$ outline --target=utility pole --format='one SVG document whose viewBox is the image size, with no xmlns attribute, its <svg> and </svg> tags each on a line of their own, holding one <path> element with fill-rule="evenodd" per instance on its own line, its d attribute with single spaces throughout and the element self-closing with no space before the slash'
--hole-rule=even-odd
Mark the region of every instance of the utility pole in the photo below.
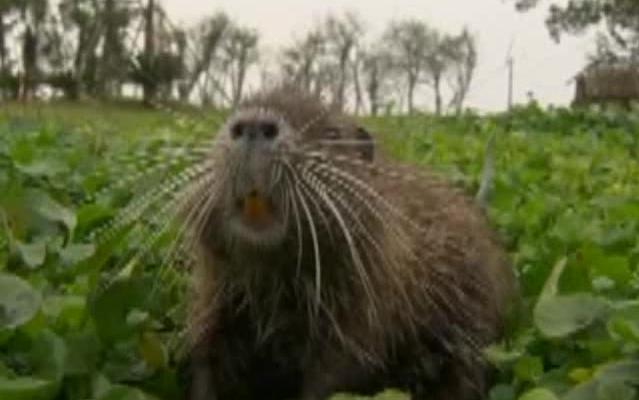
<svg viewBox="0 0 639 400">
<path fill-rule="evenodd" d="M 507 58 L 508 78 L 508 111 L 512 110 L 513 104 L 513 85 L 514 75 L 513 77 L 514 69 L 514 59 L 512 55 L 508 55 L 510 56 Z"/>
</svg>

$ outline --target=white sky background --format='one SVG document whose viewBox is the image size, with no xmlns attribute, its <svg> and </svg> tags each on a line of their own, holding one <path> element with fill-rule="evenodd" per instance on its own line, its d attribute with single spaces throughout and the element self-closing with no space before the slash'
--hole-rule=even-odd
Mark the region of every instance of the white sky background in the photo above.
<svg viewBox="0 0 639 400">
<path fill-rule="evenodd" d="M 534 92 L 535 98 L 543 104 L 568 104 L 573 96 L 573 85 L 569 81 L 584 64 L 586 53 L 594 48 L 594 43 L 586 37 L 562 37 L 561 44 L 555 44 L 549 36 L 544 24 L 547 8 L 543 3 L 535 10 L 524 14 L 516 12 L 512 0 L 259 0 L 160 0 L 174 22 L 190 24 L 218 10 L 223 10 L 240 24 L 255 28 L 261 33 L 261 48 L 273 49 L 291 42 L 293 38 L 302 36 L 313 24 L 329 13 L 353 11 L 359 15 L 366 25 L 368 39 L 377 37 L 391 20 L 409 17 L 419 18 L 431 25 L 449 33 L 458 33 L 464 25 L 478 35 L 479 51 L 479 62 L 474 81 L 466 105 L 484 111 L 504 109 L 506 105 L 507 81 L 506 59 L 509 48 L 513 44 L 512 53 L 515 59 L 514 102 L 526 102 L 528 90 Z"/>
</svg>

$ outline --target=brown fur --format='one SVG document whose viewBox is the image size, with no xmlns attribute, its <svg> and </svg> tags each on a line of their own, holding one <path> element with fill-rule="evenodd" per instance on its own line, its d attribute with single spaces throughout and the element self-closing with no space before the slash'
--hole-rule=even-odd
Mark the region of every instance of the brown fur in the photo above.
<svg viewBox="0 0 639 400">
<path fill-rule="evenodd" d="M 413 167 L 377 158 L 373 163 L 374 145 L 351 120 L 298 93 L 282 90 L 255 96 L 243 107 L 267 109 L 282 117 L 300 136 L 284 156 L 312 194 L 306 199 L 312 216 L 300 212 L 301 235 L 293 224 L 280 245 L 259 248 L 226 238 L 221 199 L 211 206 L 203 229 L 196 237 L 198 264 L 195 271 L 191 329 L 193 344 L 193 379 L 189 395 L 191 399 L 325 399 L 339 390 L 370 394 L 389 386 L 409 391 L 414 399 L 481 399 L 485 393 L 485 368 L 480 349 L 499 338 L 506 308 L 513 291 L 512 271 L 481 210 L 461 192 L 450 187 L 442 179 Z M 342 139 L 366 139 L 364 150 L 347 147 L 318 145 L 315 141 L 336 134 Z M 233 170 L 220 151 L 213 156 L 220 164 L 213 171 Z M 322 267 L 319 294 L 314 244 L 318 244 Z M 314 241 L 308 219 L 313 219 L 318 238 Z M 219 192 L 228 191 L 224 178 Z"/>
</svg>

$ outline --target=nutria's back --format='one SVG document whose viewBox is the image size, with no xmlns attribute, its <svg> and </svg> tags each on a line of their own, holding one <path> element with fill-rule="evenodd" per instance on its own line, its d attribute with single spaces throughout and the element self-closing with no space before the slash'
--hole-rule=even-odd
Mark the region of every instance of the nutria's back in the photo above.
<svg viewBox="0 0 639 400">
<path fill-rule="evenodd" d="M 348 118 L 295 90 L 283 88 L 255 96 L 233 115 L 218 134 L 206 173 L 195 181 L 185 195 L 188 200 L 183 211 L 196 245 L 198 264 L 195 272 L 191 330 L 194 350 L 192 398 L 283 398 L 322 399 L 339 390 L 372 393 L 388 385 L 407 390 L 416 398 L 475 400 L 484 393 L 484 370 L 480 349 L 499 338 L 506 308 L 513 291 L 512 271 L 481 210 L 461 192 L 452 188 L 440 178 L 416 168 L 377 157 L 370 135 Z"/>
</svg>

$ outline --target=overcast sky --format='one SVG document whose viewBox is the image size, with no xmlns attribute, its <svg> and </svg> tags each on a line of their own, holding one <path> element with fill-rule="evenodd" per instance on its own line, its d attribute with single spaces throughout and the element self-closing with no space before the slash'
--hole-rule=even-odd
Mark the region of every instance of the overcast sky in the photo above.
<svg viewBox="0 0 639 400">
<path fill-rule="evenodd" d="M 515 59 L 515 102 L 526 102 L 528 90 L 543 104 L 567 104 L 573 96 L 573 87 L 569 80 L 584 65 L 586 53 L 592 50 L 593 44 L 587 37 L 563 38 L 561 44 L 556 44 L 550 39 L 544 24 L 546 6 L 525 14 L 515 12 L 512 0 L 237 0 L 160 0 L 175 22 L 192 23 L 218 10 L 223 10 L 240 24 L 256 28 L 261 34 L 262 45 L 272 48 L 288 43 L 294 38 L 300 36 L 315 22 L 327 14 L 353 11 L 361 16 L 369 32 L 369 37 L 380 33 L 390 20 L 408 17 L 417 17 L 446 32 L 457 33 L 465 25 L 479 37 L 479 64 L 467 105 L 484 110 L 502 110 L 506 103 L 507 74 L 505 61 L 512 42 L 512 53 Z"/>
</svg>

